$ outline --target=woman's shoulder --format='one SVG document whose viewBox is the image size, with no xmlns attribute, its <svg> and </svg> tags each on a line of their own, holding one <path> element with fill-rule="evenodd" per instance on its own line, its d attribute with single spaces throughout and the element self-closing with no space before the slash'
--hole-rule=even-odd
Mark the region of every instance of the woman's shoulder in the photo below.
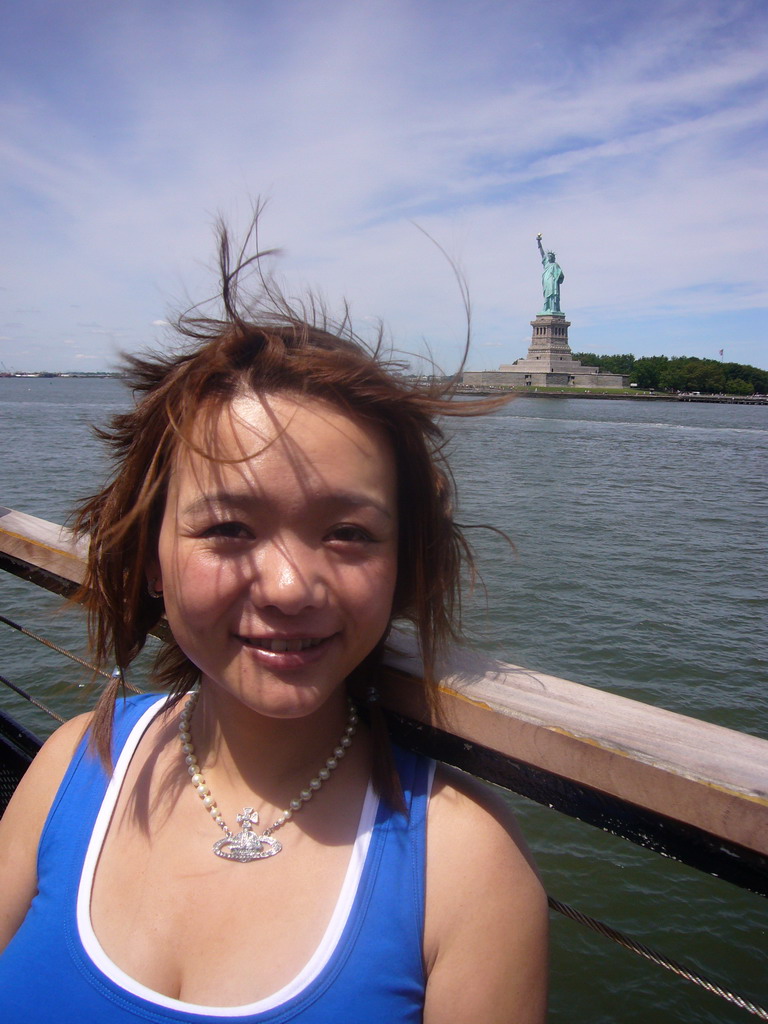
<svg viewBox="0 0 768 1024">
<path fill-rule="evenodd" d="M 0 861 L 3 865 L 3 893 L 0 899 L 0 951 L 5 946 L 21 923 L 36 889 L 37 880 L 36 867 L 38 843 L 47 817 L 66 771 L 90 724 L 91 714 L 83 714 L 69 721 L 56 730 L 43 745 L 20 782 L 0 821 Z"/>
<path fill-rule="evenodd" d="M 74 755 L 85 736 L 91 723 L 92 713 L 88 712 L 74 717 L 55 730 L 42 746 L 22 778 L 3 818 L 4 824 L 9 814 L 13 814 L 18 806 L 22 806 L 26 817 L 42 815 L 41 827 L 69 765 Z"/>
<path fill-rule="evenodd" d="M 30 780 L 40 781 L 58 776 L 57 786 L 81 742 L 86 736 L 93 716 L 93 712 L 86 712 L 70 719 L 56 729 L 43 744 L 40 750 L 33 760 L 20 785 L 22 786 Z"/>
<path fill-rule="evenodd" d="M 499 865 L 514 869 L 537 880 L 537 876 L 533 860 L 511 809 L 500 792 L 470 776 L 441 764 L 436 769 L 430 802 L 428 826 L 429 841 L 435 853 L 455 858 L 460 846 L 468 843 L 467 855 L 475 862 L 480 858 L 485 862 L 499 861 Z"/>
<path fill-rule="evenodd" d="M 430 1019 L 461 1021 L 468 1019 L 536 1021 L 543 1019 L 546 981 L 547 899 L 532 858 L 511 810 L 498 791 L 454 770 L 439 765 L 436 773 L 429 810 L 427 838 L 427 892 L 425 932 L 425 957 L 429 973 L 428 1002 L 434 1012 Z M 466 1006 L 462 1003 L 465 990 L 475 993 Z"/>
</svg>

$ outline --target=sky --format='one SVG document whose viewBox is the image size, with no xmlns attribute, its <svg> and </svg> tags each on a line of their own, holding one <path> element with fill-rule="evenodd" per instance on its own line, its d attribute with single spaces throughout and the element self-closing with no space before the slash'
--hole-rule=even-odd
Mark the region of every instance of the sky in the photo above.
<svg viewBox="0 0 768 1024">
<path fill-rule="evenodd" d="M 214 223 L 224 216 L 234 236 L 242 238 L 260 201 L 259 243 L 278 250 L 267 270 L 290 298 L 315 292 L 334 312 L 349 303 L 354 324 L 365 338 L 382 322 L 396 349 L 429 354 L 445 373 L 458 367 L 467 329 L 459 273 L 470 295 L 472 346 L 466 367 L 487 370 L 525 355 L 542 297 L 536 234 L 555 252 L 565 275 L 561 296 L 573 351 L 719 358 L 768 368 L 768 7 L 763 0 L 188 0 L 8 0 L 0 21 L 0 370 L 101 370 L 114 368 L 120 352 L 168 345 L 168 317 L 217 293 Z"/>
</svg>

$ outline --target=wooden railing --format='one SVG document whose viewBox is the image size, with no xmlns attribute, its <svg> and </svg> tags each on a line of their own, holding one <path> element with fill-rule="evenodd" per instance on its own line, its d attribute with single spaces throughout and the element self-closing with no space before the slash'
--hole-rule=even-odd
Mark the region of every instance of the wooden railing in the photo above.
<svg viewBox="0 0 768 1024">
<path fill-rule="evenodd" d="M 421 668 L 412 640 L 398 634 L 389 661 L 403 673 L 383 699 L 401 741 L 478 776 L 756 892 L 768 896 L 768 742 L 603 691 L 457 649 L 443 669 L 439 707 L 430 712 L 409 680 Z M 75 544 L 68 530 L 10 509 L 0 508 L 0 567 L 64 595 L 71 593 L 83 577 L 84 546 Z"/>
</svg>

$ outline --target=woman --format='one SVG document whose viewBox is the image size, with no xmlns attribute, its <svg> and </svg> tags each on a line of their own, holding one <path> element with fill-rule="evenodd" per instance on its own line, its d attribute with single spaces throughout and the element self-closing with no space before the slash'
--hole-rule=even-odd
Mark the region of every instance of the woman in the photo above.
<svg viewBox="0 0 768 1024">
<path fill-rule="evenodd" d="M 171 696 L 121 697 L 121 668 L 93 714 L 68 722 L 43 746 L 0 824 L 4 884 L 0 902 L 0 1017 L 29 1024 L 55 1014 L 58 1021 L 327 1021 L 538 1022 L 544 1020 L 546 899 L 508 810 L 485 789 L 390 744 L 377 696 L 388 684 L 382 654 L 393 619 L 413 623 L 421 648 L 426 694 L 435 699 L 434 659 L 457 630 L 453 614 L 461 562 L 468 552 L 451 514 L 450 477 L 441 463 L 438 414 L 472 414 L 478 409 L 411 387 L 354 339 L 311 326 L 287 313 L 242 315 L 223 237 L 224 319 L 183 318 L 179 327 L 195 344 L 180 355 L 128 360 L 140 400 L 104 434 L 117 463 L 113 479 L 79 511 L 78 530 L 92 537 L 83 597 L 89 608 L 97 658 L 127 667 L 164 613 L 171 632 L 158 657 L 155 679 Z"/>
</svg>

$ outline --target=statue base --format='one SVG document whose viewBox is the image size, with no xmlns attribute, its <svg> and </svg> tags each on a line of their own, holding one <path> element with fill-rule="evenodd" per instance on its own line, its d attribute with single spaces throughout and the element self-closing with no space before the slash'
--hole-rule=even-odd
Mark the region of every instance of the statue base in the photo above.
<svg viewBox="0 0 768 1024">
<path fill-rule="evenodd" d="M 533 330 L 532 337 L 527 356 L 523 359 L 515 361 L 514 370 L 527 372 L 570 373 L 582 370 L 581 364 L 573 359 L 568 340 L 568 329 L 571 324 L 563 313 L 555 314 L 538 314 L 531 324 Z M 502 370 L 510 370 L 514 367 L 501 367 Z"/>
<path fill-rule="evenodd" d="M 478 386 L 541 387 L 553 387 L 567 386 L 605 388 L 619 388 L 628 386 L 628 377 L 602 372 L 596 366 L 585 366 L 573 358 L 568 339 L 568 329 L 571 324 L 562 313 L 539 313 L 531 323 L 533 330 L 531 343 L 526 357 L 511 364 L 500 366 L 498 371 L 464 372 L 463 383 Z"/>
</svg>

